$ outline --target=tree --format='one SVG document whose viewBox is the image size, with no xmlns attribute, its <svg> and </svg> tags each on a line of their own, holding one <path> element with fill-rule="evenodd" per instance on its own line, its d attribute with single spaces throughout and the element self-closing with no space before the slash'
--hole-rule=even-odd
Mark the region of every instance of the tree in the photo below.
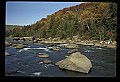
<svg viewBox="0 0 120 82">
<path fill-rule="evenodd" d="M 76 15 L 74 25 L 75 30 L 74 28 L 74 30 L 75 32 L 73 33 L 77 33 L 74 35 L 78 34 L 78 32 L 77 34 L 79 28 L 78 21 L 78 15 Z"/>
<path fill-rule="evenodd" d="M 60 32 L 60 36 L 62 37 L 59 38 L 63 39 L 67 38 L 66 33 L 67 24 L 67 20 L 65 16 L 63 16 L 61 20 L 62 20 L 60 24 L 60 30 L 59 28 Z"/>
<path fill-rule="evenodd" d="M 50 37 L 54 38 L 56 34 L 56 28 L 57 26 L 55 22 L 56 22 L 55 19 L 55 18 L 56 17 L 52 16 L 49 22 L 50 22 L 49 25 L 48 32 L 49 30 L 49 37 L 52 36 Z"/>
<path fill-rule="evenodd" d="M 107 16 L 106 21 L 106 25 L 108 31 L 109 29 L 108 37 L 109 35 L 109 39 L 117 40 L 116 39 L 116 37 L 117 33 L 116 35 L 117 27 L 117 4 L 116 3 L 112 3 L 112 2 L 108 5 L 110 5 L 108 10 L 107 14 L 106 18 Z M 110 32 L 111 32 L 111 33 L 110 34 Z"/>
</svg>

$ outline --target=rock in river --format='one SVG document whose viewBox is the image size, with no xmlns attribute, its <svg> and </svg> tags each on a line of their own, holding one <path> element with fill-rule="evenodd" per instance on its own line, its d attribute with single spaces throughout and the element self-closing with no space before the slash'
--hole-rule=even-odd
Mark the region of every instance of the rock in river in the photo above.
<svg viewBox="0 0 120 82">
<path fill-rule="evenodd" d="M 78 45 L 74 44 L 69 44 L 65 45 L 65 48 L 78 48 Z"/>
<path fill-rule="evenodd" d="M 42 62 L 45 64 L 51 64 L 52 62 L 53 61 L 47 59 Z"/>
<path fill-rule="evenodd" d="M 5 42 L 5 46 L 8 47 L 6 46 L 11 46 L 12 44 L 13 43 Z"/>
<path fill-rule="evenodd" d="M 21 49 L 26 47 L 26 45 L 20 44 L 14 44 L 11 46 L 17 49 Z"/>
<path fill-rule="evenodd" d="M 49 47 L 50 50 L 54 50 L 57 51 L 61 49 L 58 47 L 52 46 L 54 47 Z"/>
<path fill-rule="evenodd" d="M 70 54 L 74 53 L 78 51 L 78 49 L 74 49 L 69 51 L 66 53 Z"/>
<path fill-rule="evenodd" d="M 44 53 L 39 53 L 38 57 L 43 58 L 48 58 L 50 56 L 48 54 Z"/>
<path fill-rule="evenodd" d="M 5 56 L 9 56 L 11 55 L 7 52 L 5 52 Z"/>
<path fill-rule="evenodd" d="M 90 69 L 91 67 L 92 69 L 92 64 L 90 60 L 85 56 L 81 54 L 79 53 L 81 52 L 78 52 L 74 53 L 67 57 L 67 58 L 57 62 L 57 63 L 54 64 L 59 66 L 59 68 L 64 69 L 75 71 L 86 73 L 88 73 Z"/>
</svg>

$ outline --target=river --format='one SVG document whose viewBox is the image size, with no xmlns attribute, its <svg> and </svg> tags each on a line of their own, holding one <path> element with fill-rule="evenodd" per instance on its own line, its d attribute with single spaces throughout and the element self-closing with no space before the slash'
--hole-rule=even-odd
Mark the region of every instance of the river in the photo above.
<svg viewBox="0 0 120 82">
<path fill-rule="evenodd" d="M 48 45 L 51 45 L 49 44 L 41 44 L 37 45 L 33 43 L 21 41 L 14 41 L 15 43 L 19 43 L 26 44 L 27 46 L 27 48 L 20 49 L 16 49 L 12 47 L 5 47 L 5 51 L 6 51 L 12 55 L 10 56 L 5 56 L 5 75 L 8 76 L 15 76 L 32 77 L 115 77 L 116 75 L 116 50 L 115 48 L 97 47 L 93 46 L 79 45 L 79 47 L 78 49 L 80 53 L 84 55 L 90 59 L 93 67 L 92 68 L 88 74 L 80 73 L 81 72 L 76 72 L 60 69 L 56 66 L 54 64 L 58 61 L 64 59 L 68 55 L 67 52 L 72 49 L 61 48 L 61 49 L 57 51 L 51 50 L 49 50 Z M 52 62 L 52 64 L 44 64 L 42 63 L 45 59 L 49 59 L 47 58 L 39 58 L 37 53 L 45 53 L 49 54 L 50 58 L 49 58 Z M 14 42 L 10 39 L 6 39 L 6 41 L 10 42 Z M 56 44 L 55 45 L 56 47 Z"/>
</svg>

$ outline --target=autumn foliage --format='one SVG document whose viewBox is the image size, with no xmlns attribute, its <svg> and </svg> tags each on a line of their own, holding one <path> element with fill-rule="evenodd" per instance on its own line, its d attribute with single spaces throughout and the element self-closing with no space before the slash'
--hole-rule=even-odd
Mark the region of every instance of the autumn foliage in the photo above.
<svg viewBox="0 0 120 82">
<path fill-rule="evenodd" d="M 104 40 L 113 39 L 111 40 L 116 40 L 117 21 L 117 4 L 112 2 L 86 2 L 88 3 L 83 3 L 75 6 L 67 7 L 69 8 L 64 8 L 56 12 L 51 15 L 49 15 L 45 18 L 43 18 L 35 23 L 35 24 L 30 25 L 30 27 L 28 27 L 35 31 L 34 32 L 35 36 L 42 38 L 46 38 L 53 37 L 51 38 L 60 37 L 62 39 L 67 38 L 71 38 L 76 35 L 79 35 L 79 38 L 84 39 L 91 39 Z M 26 31 L 28 31 L 27 29 Z M 36 31 L 36 35 L 35 33 Z"/>
</svg>

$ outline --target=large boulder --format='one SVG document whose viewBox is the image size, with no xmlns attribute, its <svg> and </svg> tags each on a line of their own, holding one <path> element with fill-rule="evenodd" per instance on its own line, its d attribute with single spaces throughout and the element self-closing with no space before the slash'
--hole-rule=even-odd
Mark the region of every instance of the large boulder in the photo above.
<svg viewBox="0 0 120 82">
<path fill-rule="evenodd" d="M 57 63 L 54 64 L 59 66 L 59 68 L 64 69 L 75 71 L 86 73 L 88 73 L 90 69 L 91 67 L 92 69 L 92 65 L 90 60 L 85 56 L 81 54 L 79 53 L 81 52 L 78 52 L 74 53 L 67 57 L 67 58 L 57 62 Z"/>
<path fill-rule="evenodd" d="M 78 45 L 74 44 L 69 44 L 65 45 L 65 48 L 78 48 Z"/>
</svg>

